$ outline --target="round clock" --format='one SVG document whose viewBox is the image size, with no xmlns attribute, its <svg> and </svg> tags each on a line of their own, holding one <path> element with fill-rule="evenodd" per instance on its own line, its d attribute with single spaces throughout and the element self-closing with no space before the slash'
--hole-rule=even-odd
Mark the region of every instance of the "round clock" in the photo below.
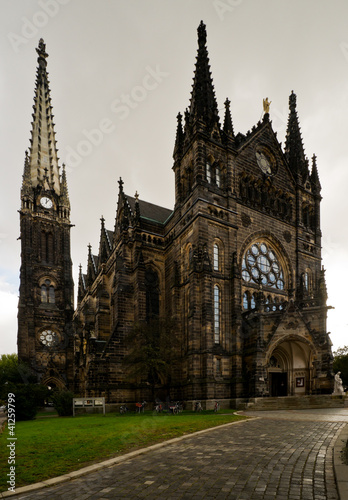
<svg viewBox="0 0 348 500">
<path fill-rule="evenodd" d="M 255 153 L 257 162 L 259 167 L 262 171 L 263 173 L 267 175 L 271 175 L 275 173 L 276 167 L 275 161 L 271 155 L 263 148 L 258 148 Z"/>
<path fill-rule="evenodd" d="M 46 329 L 40 333 L 39 338 L 40 342 L 44 345 L 48 347 L 53 347 L 57 345 L 59 341 L 59 339 L 58 334 L 54 331 L 50 329 Z"/>
<path fill-rule="evenodd" d="M 42 207 L 47 209 L 51 209 L 53 205 L 52 201 L 49 197 L 45 196 L 44 196 L 40 199 L 40 203 Z"/>
</svg>

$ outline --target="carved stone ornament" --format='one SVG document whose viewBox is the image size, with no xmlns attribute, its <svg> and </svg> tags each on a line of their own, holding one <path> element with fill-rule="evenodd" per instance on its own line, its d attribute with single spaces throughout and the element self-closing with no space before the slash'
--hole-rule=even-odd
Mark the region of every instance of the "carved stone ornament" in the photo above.
<svg viewBox="0 0 348 500">
<path fill-rule="evenodd" d="M 250 216 L 243 212 L 242 214 L 241 212 L 241 220 L 244 227 L 249 227 L 252 223 Z"/>
</svg>

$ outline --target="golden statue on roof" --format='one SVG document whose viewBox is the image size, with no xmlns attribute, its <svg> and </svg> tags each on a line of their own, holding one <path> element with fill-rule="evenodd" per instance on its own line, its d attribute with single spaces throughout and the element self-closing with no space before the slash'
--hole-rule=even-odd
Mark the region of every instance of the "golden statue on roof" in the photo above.
<svg viewBox="0 0 348 500">
<path fill-rule="evenodd" d="M 263 109 L 264 113 L 265 113 L 269 114 L 269 112 L 271 101 L 268 101 L 268 97 L 267 96 L 264 100 L 263 98 Z"/>
</svg>

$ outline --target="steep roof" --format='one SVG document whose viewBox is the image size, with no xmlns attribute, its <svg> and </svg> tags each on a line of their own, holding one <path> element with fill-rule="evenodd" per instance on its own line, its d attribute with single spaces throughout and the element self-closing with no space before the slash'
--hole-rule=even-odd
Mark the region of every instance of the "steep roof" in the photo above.
<svg viewBox="0 0 348 500">
<path fill-rule="evenodd" d="M 165 223 L 168 218 L 172 215 L 173 211 L 171 210 L 154 204 L 138 199 L 137 201 L 139 205 L 140 215 L 141 218 L 145 218 L 162 224 Z M 133 197 L 126 195 L 128 201 L 131 209 L 134 214 L 136 210 L 135 204 L 136 199 Z"/>
</svg>

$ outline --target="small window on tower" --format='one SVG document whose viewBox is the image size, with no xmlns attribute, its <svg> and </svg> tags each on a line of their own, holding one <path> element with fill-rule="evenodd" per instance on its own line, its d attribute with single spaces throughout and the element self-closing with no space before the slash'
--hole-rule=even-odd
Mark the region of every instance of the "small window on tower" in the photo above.
<svg viewBox="0 0 348 500">
<path fill-rule="evenodd" d="M 221 185 L 221 174 L 220 167 L 218 164 L 216 167 L 215 174 L 215 178 L 217 187 L 220 187 Z"/>
<path fill-rule="evenodd" d="M 41 301 L 42 303 L 46 303 L 48 302 L 47 289 L 46 285 L 42 285 L 41 288 Z"/>
<path fill-rule="evenodd" d="M 46 279 L 44 283 L 41 286 L 41 303 L 47 303 L 54 304 L 55 302 L 55 289 L 53 285 L 49 279 Z"/>
<path fill-rule="evenodd" d="M 213 265 L 214 271 L 219 271 L 220 267 L 219 256 L 219 247 L 217 243 L 215 243 L 213 249 Z"/>
<path fill-rule="evenodd" d="M 211 170 L 211 166 L 209 162 L 207 162 L 206 165 L 206 179 L 208 183 L 211 183 L 211 179 L 212 175 Z"/>
</svg>

